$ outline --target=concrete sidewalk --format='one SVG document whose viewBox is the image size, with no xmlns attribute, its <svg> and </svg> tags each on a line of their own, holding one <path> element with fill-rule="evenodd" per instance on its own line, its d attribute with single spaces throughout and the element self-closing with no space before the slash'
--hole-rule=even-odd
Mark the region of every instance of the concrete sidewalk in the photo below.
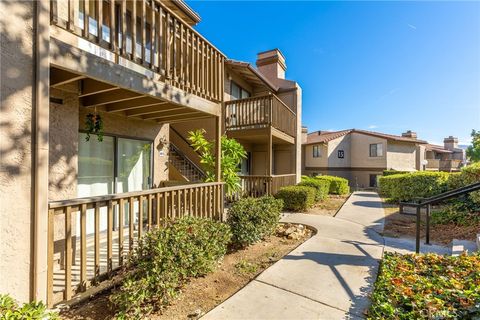
<svg viewBox="0 0 480 320">
<path fill-rule="evenodd" d="M 372 291 L 378 268 L 379 261 L 382 257 L 384 242 L 382 237 L 376 232 L 383 230 L 384 214 L 380 199 L 375 192 L 355 192 L 335 217 L 303 214 L 291 214 L 282 221 L 300 223 L 311 226 L 318 231 L 315 235 L 265 271 L 237 293 L 205 315 L 202 319 L 364 319 L 364 312 L 369 306 L 368 294 Z"/>
</svg>

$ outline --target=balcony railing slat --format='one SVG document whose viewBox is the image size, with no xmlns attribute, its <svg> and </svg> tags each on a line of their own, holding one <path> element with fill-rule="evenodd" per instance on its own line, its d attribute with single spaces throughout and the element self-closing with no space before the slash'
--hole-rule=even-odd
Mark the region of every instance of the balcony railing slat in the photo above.
<svg viewBox="0 0 480 320">
<path fill-rule="evenodd" d="M 87 270 L 86 271 L 87 259 L 87 251 L 86 228 L 86 224 L 87 216 L 86 218 L 87 211 L 86 204 L 82 204 L 81 207 L 80 217 L 81 231 L 81 259 L 80 286 L 82 290 L 86 290 L 86 284 L 87 278 L 86 274 Z"/>
</svg>

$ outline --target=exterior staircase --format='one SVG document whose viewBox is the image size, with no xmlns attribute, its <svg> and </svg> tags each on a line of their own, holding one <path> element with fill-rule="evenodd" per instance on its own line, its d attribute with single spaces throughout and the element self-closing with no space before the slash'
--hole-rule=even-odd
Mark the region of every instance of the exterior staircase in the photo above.
<svg viewBox="0 0 480 320">
<path fill-rule="evenodd" d="M 200 182 L 204 180 L 205 174 L 201 168 L 200 168 L 191 160 L 174 144 L 170 141 L 169 154 L 169 161 L 172 166 L 189 182 Z"/>
</svg>

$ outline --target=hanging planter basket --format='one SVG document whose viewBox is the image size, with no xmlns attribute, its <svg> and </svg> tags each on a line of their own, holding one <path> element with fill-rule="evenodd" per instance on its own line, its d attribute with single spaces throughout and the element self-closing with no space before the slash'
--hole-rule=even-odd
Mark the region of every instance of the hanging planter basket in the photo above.
<svg viewBox="0 0 480 320">
<path fill-rule="evenodd" d="M 104 134 L 103 127 L 103 121 L 101 117 L 98 113 L 89 113 L 86 117 L 85 125 L 86 135 L 86 141 L 90 141 L 90 135 L 93 134 L 97 135 L 97 140 L 102 143 Z"/>
</svg>

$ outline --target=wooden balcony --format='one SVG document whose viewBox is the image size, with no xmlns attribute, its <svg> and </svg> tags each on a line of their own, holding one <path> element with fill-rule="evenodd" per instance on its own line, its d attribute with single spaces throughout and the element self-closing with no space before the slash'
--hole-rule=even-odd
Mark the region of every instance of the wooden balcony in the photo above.
<svg viewBox="0 0 480 320">
<path fill-rule="evenodd" d="M 426 170 L 435 171 L 447 171 L 445 172 L 459 171 L 461 167 L 463 161 L 454 159 L 449 160 L 431 159 L 427 159 L 427 161 Z"/>
<path fill-rule="evenodd" d="M 186 93 L 195 95 L 214 102 L 223 101 L 223 77 L 225 56 L 188 24 L 182 20 L 161 2 L 156 0 L 139 0 L 135 1 L 119 0 L 87 1 L 73 0 L 52 0 L 51 19 L 52 27 L 60 29 L 51 31 L 52 36 L 62 41 L 79 47 L 116 64 L 127 66 L 151 78 L 179 89 Z M 65 56 L 62 52 L 51 52 L 51 60 L 59 60 L 58 56 Z M 69 39 L 68 34 L 75 34 L 78 38 Z"/>
<path fill-rule="evenodd" d="M 283 187 L 297 184 L 296 183 L 296 174 L 285 174 L 283 175 L 274 175 L 270 176 L 266 175 L 255 175 L 241 176 L 241 180 L 242 190 L 240 196 L 244 196 L 259 197 L 266 195 L 274 195 Z"/>
<path fill-rule="evenodd" d="M 296 114 L 274 94 L 268 94 L 249 98 L 225 102 L 224 113 L 225 126 L 227 131 L 231 132 L 235 132 L 252 129 L 257 129 L 272 128 L 282 134 L 294 138 L 296 135 L 296 129 L 297 121 Z"/>
<path fill-rule="evenodd" d="M 48 227 L 48 290 L 47 301 L 49 306 L 67 300 L 81 293 L 90 294 L 104 279 L 111 279 L 115 270 L 123 266 L 128 255 L 136 246 L 138 241 L 145 231 L 164 225 L 167 221 L 184 216 L 192 216 L 223 220 L 223 182 L 184 185 L 143 191 L 51 202 L 49 204 Z"/>
</svg>

